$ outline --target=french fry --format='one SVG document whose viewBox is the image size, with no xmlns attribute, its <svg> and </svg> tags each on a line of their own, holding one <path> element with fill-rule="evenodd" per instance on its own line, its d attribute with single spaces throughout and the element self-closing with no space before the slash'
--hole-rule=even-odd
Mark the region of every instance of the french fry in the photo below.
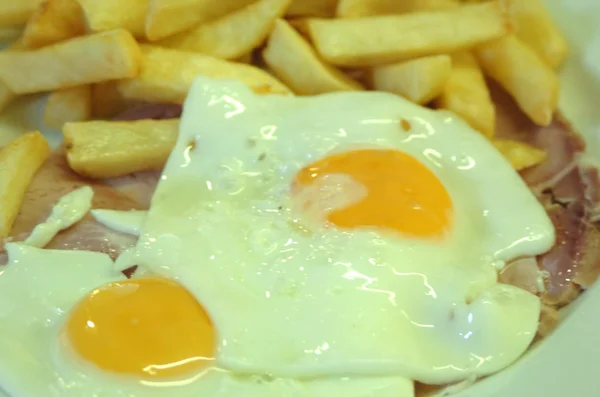
<svg viewBox="0 0 600 397">
<path fill-rule="evenodd" d="M 293 0 L 286 14 L 287 16 L 294 17 L 332 17 L 335 13 L 338 0 Z"/>
<path fill-rule="evenodd" d="M 87 24 L 88 29 L 93 32 L 102 32 L 121 28 L 127 30 L 137 38 L 145 38 L 145 18 L 148 11 L 149 4 L 149 0 L 77 0 L 83 10 Z"/>
<path fill-rule="evenodd" d="M 342 18 L 356 18 L 369 16 L 397 14 L 422 10 L 429 10 L 455 7 L 459 5 L 458 0 L 404 0 L 400 1 L 396 0 L 339 0 L 336 11 L 336 16 Z"/>
<path fill-rule="evenodd" d="M 317 51 L 324 59 L 335 65 L 342 66 L 375 66 L 424 56 L 455 52 L 470 48 L 475 45 L 499 38 L 507 34 L 508 30 L 507 20 L 501 4 L 497 1 L 464 6 L 446 10 L 434 11 L 425 11 L 401 15 L 382 16 L 354 19 L 308 19 L 308 30 Z"/>
<path fill-rule="evenodd" d="M 44 110 L 44 123 L 49 126 L 54 128 L 61 129 L 64 124 L 68 122 L 83 121 L 88 120 L 91 116 L 91 86 L 85 85 L 55 91 L 50 95 Z"/>
<path fill-rule="evenodd" d="M 149 7 L 146 19 L 146 35 L 149 41 L 156 41 L 184 31 L 207 21 L 211 21 L 252 3 L 257 0 L 149 0 Z"/>
<path fill-rule="evenodd" d="M 0 112 L 10 103 L 11 103 L 14 98 L 16 98 L 16 96 L 4 83 L 0 81 Z"/>
<path fill-rule="evenodd" d="M 558 27 L 554 22 L 545 7 L 540 0 L 505 0 L 511 19 L 515 28 L 515 33 L 519 39 L 529 46 L 549 65 L 553 68 L 558 68 L 566 58 L 568 53 L 568 45 L 565 37 Z"/>
<path fill-rule="evenodd" d="M 514 169 L 518 171 L 541 164 L 547 157 L 547 153 L 540 149 L 519 141 L 500 139 L 494 139 L 493 143 L 497 150 L 501 152 L 506 159 L 510 162 Z"/>
<path fill-rule="evenodd" d="M 0 80 L 0 112 L 18 96 L 11 90 L 9 88 L 5 83 Z M 8 52 L 16 50 L 21 50 L 24 46 L 21 38 L 19 38 L 5 48 L 4 52 Z"/>
<path fill-rule="evenodd" d="M 240 63 L 231 62 L 197 53 L 187 52 L 146 45 L 142 45 L 142 59 L 140 73 L 135 77 L 119 81 L 116 86 L 125 99 L 161 103 L 183 103 L 194 80 L 199 74 L 216 79 L 239 79 L 257 93 L 266 93 L 289 94 L 290 90 L 275 78 L 262 70 L 253 66 Z"/>
<path fill-rule="evenodd" d="M 158 42 L 155 44 L 171 48 L 189 51 L 194 51 L 224 59 L 235 59 L 251 51 L 262 43 L 269 34 L 276 19 L 283 16 L 292 0 L 258 0 L 258 1 L 214 21 L 202 24 L 196 28 Z"/>
<path fill-rule="evenodd" d="M 523 112 L 537 125 L 546 126 L 550 124 L 558 101 L 559 79 L 552 69 L 539 58 L 536 53 L 523 43 L 515 35 L 510 35 L 501 39 L 488 43 L 477 48 L 476 53 L 480 64 L 486 75 L 497 81 L 516 101 Z"/>
<path fill-rule="evenodd" d="M 14 222 L 18 214 L 26 191 L 34 175 L 47 158 L 50 152 L 50 148 L 46 140 L 38 131 L 34 131 L 22 135 L 0 151 L 0 239 L 8 236 L 12 228 Z"/>
<path fill-rule="evenodd" d="M 110 118 L 122 112 L 135 103 L 131 101 L 126 100 L 117 89 L 117 81 L 108 81 L 91 85 L 91 106 L 92 116 L 95 118 Z"/>
<path fill-rule="evenodd" d="M 442 91 L 451 73 L 451 58 L 447 55 L 435 55 L 389 65 L 373 68 L 372 73 L 372 79 L 373 87 L 377 90 L 385 91 L 395 93 L 404 97 L 418 104 L 425 104 L 437 97 Z"/>
<path fill-rule="evenodd" d="M 127 31 L 121 29 L 73 39 L 36 50 L 28 51 L 0 52 L 0 78 L 14 93 L 21 94 L 32 93 L 67 88 L 92 83 L 135 76 L 139 71 L 140 50 L 136 41 Z"/>
<path fill-rule="evenodd" d="M 21 26 L 12 26 L 4 27 L 0 26 L 0 43 L 3 44 L 6 42 L 12 41 L 20 36 L 23 29 Z"/>
<path fill-rule="evenodd" d="M 73 170 L 84 176 L 92 178 L 106 178 L 117 177 L 140 171 L 161 170 L 169 156 L 171 151 L 175 144 L 178 133 L 179 119 L 169 120 L 109 121 L 93 121 L 68 123 L 64 125 L 63 130 L 68 163 Z"/>
<path fill-rule="evenodd" d="M 276 21 L 275 27 L 272 32 L 267 46 L 263 52 L 263 57 L 270 70 L 283 82 L 297 94 L 304 95 L 314 95 L 322 93 L 337 91 L 358 90 L 363 89 L 358 83 L 336 69 L 321 61 L 309 43 L 284 20 L 280 19 Z"/>
<path fill-rule="evenodd" d="M 494 135 L 496 121 L 495 110 L 483 73 L 474 55 L 469 52 L 460 52 L 452 55 L 452 67 L 450 76 L 436 102 L 437 106 L 451 111 L 462 118 L 475 129 L 490 138 Z"/>
<path fill-rule="evenodd" d="M 85 22 L 83 12 L 76 0 L 45 0 L 37 9 L 29 19 L 23 33 L 22 41 L 26 48 L 37 48 L 82 35 L 86 32 Z"/>
<path fill-rule="evenodd" d="M 0 2 L 0 26 L 4 27 L 9 26 L 17 26 L 24 25 L 42 1 L 43 0 L 4 0 Z"/>
</svg>

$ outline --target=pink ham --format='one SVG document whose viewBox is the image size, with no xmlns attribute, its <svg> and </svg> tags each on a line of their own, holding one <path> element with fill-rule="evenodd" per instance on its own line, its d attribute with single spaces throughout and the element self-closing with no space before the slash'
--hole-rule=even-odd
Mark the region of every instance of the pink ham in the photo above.
<svg viewBox="0 0 600 397">
<path fill-rule="evenodd" d="M 142 105 L 137 105 L 130 108 L 118 115 L 114 117 L 114 120 L 129 121 L 144 119 L 164 119 L 179 118 L 182 112 L 182 106 L 177 104 L 140 104 Z"/>
<path fill-rule="evenodd" d="M 548 153 L 548 159 L 540 165 L 523 171 L 521 175 L 546 208 L 557 231 L 557 240 L 555 246 L 547 253 L 537 258 L 539 268 L 548 272 L 547 291 L 541 298 L 548 304 L 561 306 L 570 302 L 578 296 L 582 287 L 586 288 L 595 281 L 600 273 L 600 233 L 594 222 L 600 218 L 600 182 L 597 168 L 586 163 L 584 155 L 585 145 L 582 139 L 574 133 L 570 125 L 557 116 L 549 127 L 539 127 L 534 125 L 521 113 L 507 94 L 494 87 L 492 91 L 498 112 L 497 133 L 498 137 L 523 141 L 543 149 Z M 527 281 L 522 280 L 518 283 L 530 284 L 531 280 Z"/>
<path fill-rule="evenodd" d="M 120 210 L 143 209 L 147 207 L 107 185 L 84 179 L 75 173 L 69 168 L 62 151 L 56 151 L 40 169 L 34 178 L 27 192 L 22 206 L 13 228 L 11 237 L 17 242 L 26 238 L 35 226 L 46 219 L 52 207 L 63 195 L 88 184 L 94 191 L 93 208 L 99 208 Z M 107 253 L 114 258 L 123 250 L 134 245 L 136 241 L 134 237 L 109 230 L 94 220 L 92 216 L 88 214 L 84 219 L 72 227 L 58 234 L 49 244 L 47 248 L 60 249 L 87 250 Z"/>
</svg>

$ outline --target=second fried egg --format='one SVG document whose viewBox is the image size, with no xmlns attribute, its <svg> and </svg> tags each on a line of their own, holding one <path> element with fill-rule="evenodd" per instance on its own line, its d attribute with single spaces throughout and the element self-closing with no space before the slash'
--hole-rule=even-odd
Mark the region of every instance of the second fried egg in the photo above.
<svg viewBox="0 0 600 397">
<path fill-rule="evenodd" d="M 215 332 L 215 363 L 235 372 L 300 378 L 347 375 L 398 375 L 428 383 L 446 383 L 498 371 L 522 355 L 536 333 L 540 305 L 539 298 L 517 288 L 497 283 L 497 271 L 505 261 L 546 252 L 554 242 L 554 229 L 545 212 L 519 177 L 491 144 L 464 123 L 447 114 L 425 109 L 386 93 L 337 93 L 312 98 L 256 96 L 241 84 L 198 78 L 186 102 L 178 142 L 164 171 L 132 260 L 159 274 L 176 279 L 193 293 L 210 316 Z"/>
</svg>

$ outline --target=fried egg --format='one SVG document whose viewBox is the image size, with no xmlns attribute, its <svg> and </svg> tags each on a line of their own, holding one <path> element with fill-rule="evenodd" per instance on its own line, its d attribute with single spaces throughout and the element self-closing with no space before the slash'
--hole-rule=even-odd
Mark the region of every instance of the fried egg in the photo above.
<svg viewBox="0 0 600 397">
<path fill-rule="evenodd" d="M 185 104 L 178 140 L 155 193 L 133 260 L 159 274 L 179 281 L 195 295 L 208 314 L 215 331 L 215 364 L 235 372 L 297 378 L 349 375 L 358 376 L 401 376 L 427 383 L 440 384 L 493 373 L 509 365 L 525 351 L 536 333 L 540 306 L 537 296 L 497 281 L 497 272 L 507 260 L 545 253 L 554 244 L 554 230 L 548 216 L 516 172 L 485 138 L 451 115 L 422 108 L 396 96 L 378 92 L 339 93 L 310 97 L 257 96 L 239 83 L 198 79 Z"/>
<path fill-rule="evenodd" d="M 318 379 L 305 382 L 288 379 L 273 379 L 262 376 L 238 376 L 211 365 L 213 330 L 204 311 L 194 296 L 178 283 L 170 279 L 151 277 L 129 280 L 116 271 L 109 255 L 83 251 L 44 250 L 22 244 L 12 243 L 6 245 L 11 262 L 0 270 L 0 391 L 4 390 L 10 397 L 79 397 L 83 396 L 114 397 L 210 396 L 219 397 L 270 397 L 289 396 L 293 397 L 330 396 L 333 391 L 352 397 L 376 396 L 391 397 L 412 395 L 412 384 L 401 377 L 387 377 Z"/>
</svg>

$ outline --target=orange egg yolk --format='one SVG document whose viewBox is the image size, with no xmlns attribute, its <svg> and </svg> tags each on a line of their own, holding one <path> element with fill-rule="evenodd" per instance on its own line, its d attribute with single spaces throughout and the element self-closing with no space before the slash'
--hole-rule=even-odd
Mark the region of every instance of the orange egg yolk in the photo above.
<svg viewBox="0 0 600 397">
<path fill-rule="evenodd" d="M 373 227 L 392 229 L 406 235 L 423 238 L 438 238 L 444 236 L 449 231 L 452 221 L 452 202 L 448 192 L 433 172 L 412 156 L 395 150 L 387 150 L 368 149 L 340 153 L 322 159 L 304 168 L 297 174 L 292 191 L 318 182 L 319 178 L 333 174 L 345 174 L 365 187 L 367 191 L 366 197 L 356 203 L 340 209 L 334 209 L 326 215 L 328 221 L 342 228 Z"/>
<path fill-rule="evenodd" d="M 77 304 L 71 314 L 65 327 L 64 332 L 73 349 L 82 357 L 103 369 L 118 373 L 139 376 L 146 378 L 164 378 L 182 375 L 202 369 L 214 356 L 215 336 L 210 320 L 204 310 L 192 295 L 178 283 L 163 278 L 148 278 L 122 281 L 107 284 L 94 291 Z"/>
</svg>

